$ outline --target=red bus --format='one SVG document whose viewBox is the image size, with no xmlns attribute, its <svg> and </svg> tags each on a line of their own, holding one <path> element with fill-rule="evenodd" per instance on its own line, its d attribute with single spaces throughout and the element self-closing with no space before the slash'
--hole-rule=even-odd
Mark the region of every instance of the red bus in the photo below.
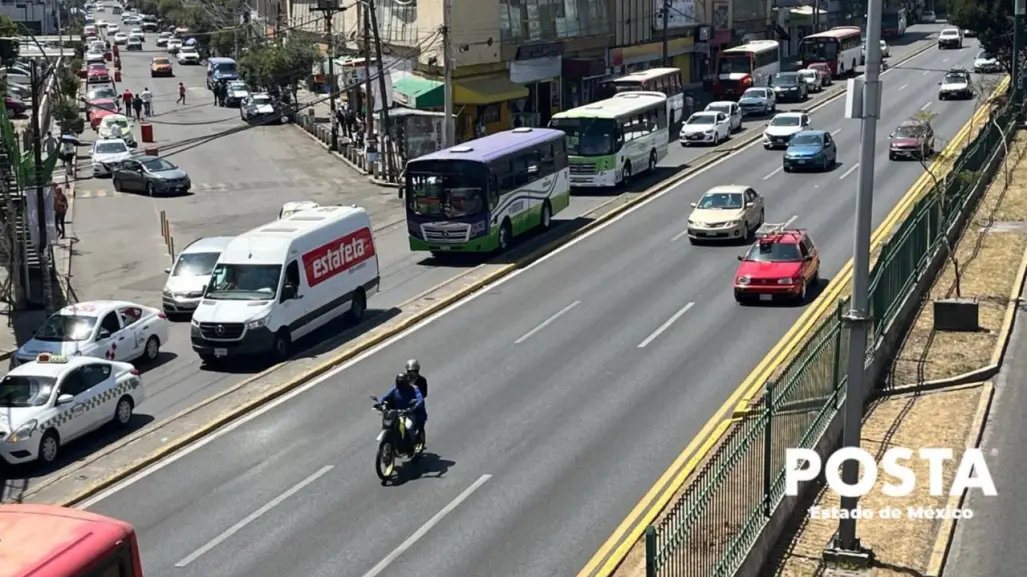
<svg viewBox="0 0 1027 577">
<path fill-rule="evenodd" d="M 0 506 L 0 572 L 5 577 L 142 577 L 142 571 L 137 541 L 132 526 L 124 522 L 76 509 L 45 505 L 10 504 Z"/>
<path fill-rule="evenodd" d="M 807 68 L 816 63 L 825 63 L 829 66 L 833 76 L 838 77 L 855 73 L 856 66 L 860 63 L 862 50 L 861 29 L 855 26 L 837 27 L 830 30 L 805 37 L 801 42 L 799 48 L 799 55 L 803 68 Z"/>
<path fill-rule="evenodd" d="M 714 92 L 718 98 L 740 97 L 748 88 L 769 86 L 769 81 L 780 69 L 780 46 L 777 40 L 759 40 L 743 45 L 718 52 L 716 66 L 716 76 L 714 82 Z"/>
</svg>

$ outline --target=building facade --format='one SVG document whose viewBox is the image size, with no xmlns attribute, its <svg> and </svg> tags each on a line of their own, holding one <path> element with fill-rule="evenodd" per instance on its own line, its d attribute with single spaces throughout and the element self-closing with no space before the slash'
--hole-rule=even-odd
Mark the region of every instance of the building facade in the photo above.
<svg viewBox="0 0 1027 577">
<path fill-rule="evenodd" d="M 23 25 L 34 34 L 54 35 L 58 33 L 59 22 L 57 13 L 58 5 L 57 0 L 43 0 L 39 1 L 27 0 L 2 0 L 0 4 L 0 13 Z"/>
</svg>

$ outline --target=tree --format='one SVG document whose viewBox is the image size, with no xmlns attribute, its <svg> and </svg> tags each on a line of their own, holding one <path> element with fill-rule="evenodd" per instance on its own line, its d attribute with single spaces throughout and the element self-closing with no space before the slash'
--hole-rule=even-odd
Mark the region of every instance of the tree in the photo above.
<svg viewBox="0 0 1027 577">
<path fill-rule="evenodd" d="M 210 48 L 212 52 L 220 56 L 234 56 L 236 41 L 236 32 L 227 30 L 220 30 L 213 33 L 210 38 Z"/>
<path fill-rule="evenodd" d="M 298 42 L 287 42 L 283 44 L 272 43 L 251 47 L 239 64 L 243 76 L 251 84 L 279 95 L 285 92 L 291 93 L 294 102 L 299 84 L 311 75 L 313 65 L 321 58 L 317 48 L 310 44 Z"/>
<path fill-rule="evenodd" d="M 156 0 L 142 0 L 138 5 L 140 11 L 144 14 L 151 14 L 155 15 L 159 13 L 158 6 L 159 2 Z"/>
<path fill-rule="evenodd" d="M 60 94 L 68 98 L 75 99 L 77 96 L 81 82 L 76 72 L 82 68 L 82 61 L 76 58 L 71 60 L 69 64 L 62 66 L 58 72 L 58 86 Z"/>
<path fill-rule="evenodd" d="M 18 23 L 8 16 L 4 15 L 0 15 L 0 37 L 13 37 L 21 35 L 21 28 Z"/>
<path fill-rule="evenodd" d="M 80 115 L 79 107 L 71 98 L 60 98 L 54 105 L 51 111 L 52 118 L 60 126 L 62 134 L 80 134 L 84 129 L 84 120 Z"/>
<path fill-rule="evenodd" d="M 977 33 L 979 43 L 984 50 L 994 54 L 1007 72 L 1012 70 L 1013 8 L 1013 0 L 951 0 L 949 4 L 948 21 L 959 28 L 973 31 Z"/>
</svg>

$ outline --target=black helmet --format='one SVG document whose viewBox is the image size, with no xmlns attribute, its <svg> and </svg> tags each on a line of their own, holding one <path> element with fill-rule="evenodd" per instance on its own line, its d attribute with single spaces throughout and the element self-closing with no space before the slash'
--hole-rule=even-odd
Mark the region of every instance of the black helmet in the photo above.
<svg viewBox="0 0 1027 577">
<path fill-rule="evenodd" d="M 401 373 L 396 375 L 395 380 L 395 384 L 397 387 L 409 384 L 409 382 L 406 374 Z"/>
<path fill-rule="evenodd" d="M 415 359 L 411 359 L 406 362 L 406 372 L 419 372 L 421 367 L 419 361 Z"/>
</svg>

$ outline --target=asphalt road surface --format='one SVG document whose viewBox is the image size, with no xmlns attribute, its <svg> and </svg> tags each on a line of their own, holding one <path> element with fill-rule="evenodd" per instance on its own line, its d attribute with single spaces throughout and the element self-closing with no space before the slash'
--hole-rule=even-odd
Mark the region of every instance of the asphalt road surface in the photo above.
<svg viewBox="0 0 1027 577">
<path fill-rule="evenodd" d="M 323 203 L 352 203 L 366 207 L 372 214 L 382 267 L 382 292 L 369 303 L 373 313 L 392 310 L 418 294 L 450 279 L 478 263 L 472 258 L 444 264 L 408 250 L 403 211 L 394 189 L 374 187 L 295 128 L 278 126 L 256 127 L 239 134 L 217 138 L 184 151 L 182 144 L 241 125 L 237 110 L 213 107 L 211 93 L 205 89 L 205 66 L 175 66 L 175 78 L 150 79 L 148 66 L 153 57 L 167 55 L 154 46 L 151 34 L 142 53 L 122 51 L 124 77 L 118 88 L 140 91 L 147 86 L 155 95 L 153 124 L 159 150 L 171 153 L 169 159 L 189 171 L 194 184 L 193 194 L 183 197 L 154 199 L 129 193 L 114 193 L 109 179 L 87 179 L 77 183 L 72 228 L 79 241 L 74 247 L 73 284 L 78 300 L 122 299 L 159 307 L 161 288 L 169 261 L 159 228 L 159 211 L 166 211 L 179 249 L 199 237 L 237 234 L 275 218 L 283 201 L 308 199 Z M 157 366 L 143 367 L 150 395 L 138 410 L 153 424 L 226 389 L 266 367 L 255 364 L 215 370 L 202 367 L 190 347 L 187 322 L 174 323 Z M 639 178 L 629 190 L 639 191 L 696 163 L 712 149 L 699 147 L 683 148 L 674 142 L 656 174 Z M 570 208 L 556 215 L 554 224 L 568 229 L 588 222 L 581 216 L 625 190 L 589 192 L 574 197 Z M 333 325 L 298 343 L 301 348 L 317 345 L 324 350 L 324 339 L 332 339 L 332 347 L 342 346 L 367 327 L 349 331 L 349 338 L 337 338 L 348 327 Z M 922 27 L 909 33 L 905 45 L 893 46 L 893 62 L 922 45 L 922 39 L 937 27 Z M 110 437 L 97 437 L 68 447 L 66 459 L 77 460 L 110 441 Z M 813 106 L 820 98 L 819 94 L 806 103 L 782 105 L 781 111 Z M 187 87 L 186 104 L 176 103 L 178 82 Z M 747 119 L 745 127 L 759 130 L 766 119 Z M 47 471 L 28 471 L 38 481 Z"/>
<path fill-rule="evenodd" d="M 1027 410 L 1027 394 L 1022 385 L 1027 381 L 1027 328 L 1020 311 L 1009 346 L 1009 354 L 997 379 L 995 394 L 981 446 L 997 491 L 997 496 L 989 497 L 972 488 L 962 506 L 973 511 L 973 519 L 957 521 L 955 534 L 944 570 L 945 575 L 962 576 L 978 575 L 1003 576 L 1021 575 L 1027 563 L 1027 555 L 1021 538 L 1027 513 L 1027 505 L 1020 492 L 1027 470 L 1023 449 L 1027 440 L 1027 431 L 1023 416 Z"/>
<path fill-rule="evenodd" d="M 87 504 L 90 509 L 129 521 L 138 529 L 148 576 L 406 575 L 437 576 L 574 575 L 714 411 L 801 313 L 801 307 L 738 307 L 731 296 L 731 281 L 741 247 L 692 247 L 683 237 L 689 205 L 712 185 L 750 183 L 767 198 L 767 221 L 788 221 L 808 230 L 822 251 L 824 279 L 836 274 L 851 253 L 860 124 L 842 118 L 842 100 L 812 115 L 814 126 L 834 133 L 841 163 L 828 173 L 784 174 L 780 154 L 753 146 L 701 172 L 658 198 L 417 328 L 329 374 L 318 383 L 285 398 Z M 935 101 L 938 80 L 949 66 L 970 64 L 975 48 L 929 52 L 884 75 L 885 88 L 876 159 L 874 220 L 877 225 L 922 173 L 919 163 L 887 161 L 887 133 L 922 109 L 937 111 L 936 132 L 950 139 L 972 115 L 974 102 Z M 384 393 L 404 359 L 419 357 L 431 384 L 427 453 L 417 466 L 406 466 L 395 484 L 382 487 L 372 470 L 379 421 L 366 396 Z"/>
</svg>

